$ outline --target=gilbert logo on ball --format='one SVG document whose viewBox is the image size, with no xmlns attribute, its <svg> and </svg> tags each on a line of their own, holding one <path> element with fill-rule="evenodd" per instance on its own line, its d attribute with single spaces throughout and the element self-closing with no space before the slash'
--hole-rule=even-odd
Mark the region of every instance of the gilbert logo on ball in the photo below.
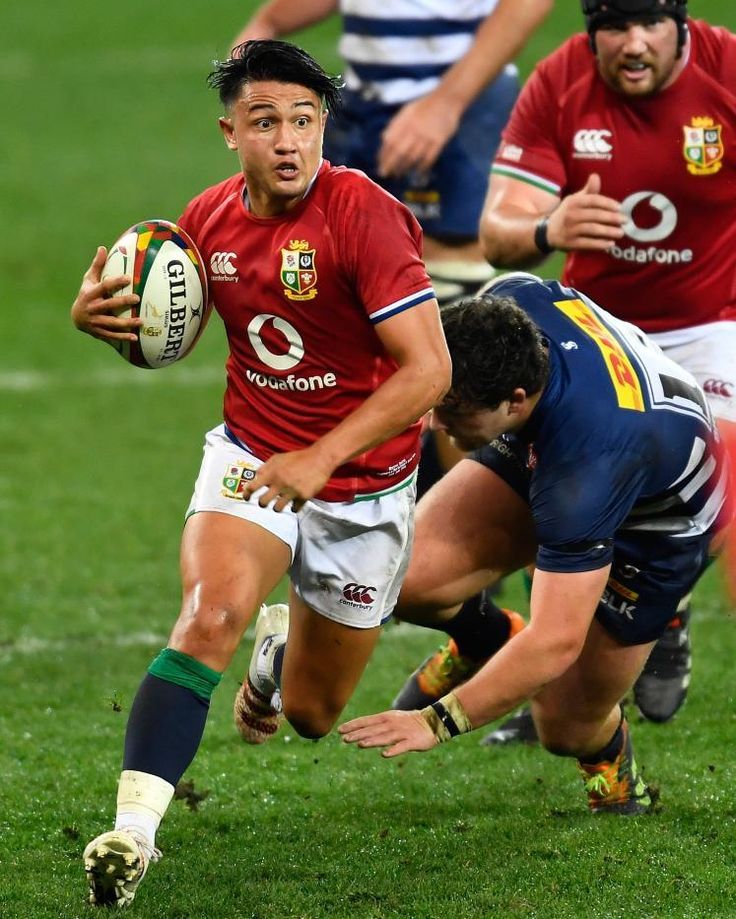
<svg viewBox="0 0 736 919">
<path fill-rule="evenodd" d="M 150 219 L 137 224 L 126 231 L 111 248 L 101 276 L 129 275 L 133 280 L 116 295 L 136 293 L 141 301 L 136 307 L 123 309 L 119 315 L 143 318 L 144 324 L 139 328 L 137 341 L 116 342 L 114 346 L 125 360 L 138 367 L 156 369 L 178 361 L 190 352 L 204 328 L 210 312 L 207 293 L 207 277 L 201 256 L 191 238 L 177 225 L 163 219 Z"/>
</svg>

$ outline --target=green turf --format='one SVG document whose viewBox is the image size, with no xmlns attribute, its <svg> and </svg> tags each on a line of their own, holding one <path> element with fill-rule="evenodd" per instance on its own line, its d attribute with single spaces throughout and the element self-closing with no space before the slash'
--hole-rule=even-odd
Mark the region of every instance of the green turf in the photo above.
<svg viewBox="0 0 736 919">
<path fill-rule="evenodd" d="M 0 162 L 0 217 L 5 230 L 0 251 L 0 443 L 0 690 L 0 916 L 4 919 L 87 917 L 79 858 L 85 841 L 111 823 L 124 724 L 140 676 L 165 639 L 178 607 L 177 551 L 181 519 L 199 463 L 202 432 L 220 419 L 224 341 L 216 320 L 185 364 L 155 373 L 130 369 L 110 349 L 72 332 L 67 311 L 96 244 L 112 242 L 124 227 L 147 216 L 176 217 L 189 196 L 237 167 L 216 133 L 217 108 L 203 77 L 254 4 L 99 4 L 81 0 L 60 13 L 40 4 L 15 4 L 4 10 L 0 41 Z M 735 815 L 731 659 L 735 630 L 713 571 L 697 595 L 694 686 L 687 706 L 673 726 L 634 725 L 638 757 L 663 793 L 660 813 L 632 821 L 590 820 L 574 768 L 535 749 L 489 751 L 471 736 L 430 754 L 387 764 L 374 754 L 341 746 L 334 735 L 316 745 L 284 732 L 263 750 L 243 749 L 230 725 L 229 704 L 248 655 L 247 643 L 216 694 L 202 751 L 187 776 L 197 792 L 210 791 L 197 810 L 175 801 L 160 837 L 166 858 L 153 869 L 130 916 L 164 919 L 171 917 L 353 917 L 357 919 L 513 916 L 566 917 L 731 916 Z M 433 636 L 402 625 L 388 629 L 346 716 L 385 706 L 404 675 L 433 645 Z M 523 59 L 525 68 L 579 23 L 575 3 L 562 2 Z M 336 68 L 333 22 L 302 38 L 323 60 Z M 736 28 L 732 3 L 699 0 L 692 10 Z M 510 601 L 523 606 L 523 591 L 514 581 Z"/>
</svg>

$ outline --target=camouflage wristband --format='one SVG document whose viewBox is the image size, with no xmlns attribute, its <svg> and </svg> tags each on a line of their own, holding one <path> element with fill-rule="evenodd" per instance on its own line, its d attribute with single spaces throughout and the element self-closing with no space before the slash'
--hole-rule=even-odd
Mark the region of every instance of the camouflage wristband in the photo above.
<svg viewBox="0 0 736 919">
<path fill-rule="evenodd" d="M 472 731 L 472 725 L 465 710 L 462 705 L 453 693 L 449 693 L 437 701 L 421 710 L 421 714 L 436 737 L 439 743 L 445 742 L 453 737 Z"/>
</svg>

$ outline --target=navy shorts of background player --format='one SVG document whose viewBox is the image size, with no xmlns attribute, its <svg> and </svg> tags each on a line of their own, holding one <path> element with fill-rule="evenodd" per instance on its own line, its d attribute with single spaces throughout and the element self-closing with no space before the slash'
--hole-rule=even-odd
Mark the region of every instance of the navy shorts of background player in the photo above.
<svg viewBox="0 0 736 919">
<path fill-rule="evenodd" d="M 343 90 L 343 108 L 339 116 L 329 120 L 325 133 L 324 156 L 334 165 L 346 164 L 363 171 L 406 205 L 419 220 L 426 235 L 446 239 L 468 240 L 476 238 L 481 209 L 486 194 L 491 164 L 504 127 L 518 93 L 519 85 L 515 70 L 508 68 L 482 92 L 466 111 L 455 134 L 448 143 L 427 175 L 412 172 L 402 177 L 385 177 L 377 175 L 377 159 L 383 130 L 401 106 L 363 98 L 355 91 Z"/>
<path fill-rule="evenodd" d="M 530 504 L 539 541 L 537 568 L 560 572 L 593 570 L 612 562 L 610 577 L 595 616 L 610 634 L 625 645 L 655 641 L 709 563 L 709 545 L 723 523 L 727 469 L 707 403 L 694 378 L 671 361 L 635 327 L 616 319 L 574 289 L 521 274 L 504 277 L 492 286 L 494 296 L 511 295 L 540 328 L 549 344 L 550 379 L 529 423 L 517 434 L 508 434 L 475 452 L 471 457 L 494 470 Z"/>
</svg>

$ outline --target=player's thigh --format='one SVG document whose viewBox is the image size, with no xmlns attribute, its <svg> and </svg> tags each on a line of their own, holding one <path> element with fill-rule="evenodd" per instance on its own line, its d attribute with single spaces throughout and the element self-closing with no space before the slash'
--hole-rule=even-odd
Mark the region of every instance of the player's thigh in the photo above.
<svg viewBox="0 0 736 919">
<path fill-rule="evenodd" d="M 632 645 L 625 645 L 613 638 L 597 621 L 593 619 L 581 655 L 568 670 L 541 690 L 533 701 L 533 711 L 541 741 L 551 749 L 588 749 L 590 738 L 595 736 L 636 680 L 646 661 L 654 642 Z"/>
<path fill-rule="evenodd" d="M 185 526 L 181 548 L 182 596 L 181 610 L 170 639 L 170 646 L 191 655 L 217 670 L 226 668 L 255 612 L 287 571 L 290 559 L 290 549 L 282 540 L 262 527 L 237 517 L 217 512 L 201 512 L 189 518 Z"/>
<path fill-rule="evenodd" d="M 224 669 L 252 615 L 287 570 L 298 538 L 298 516 L 291 512 L 277 513 L 270 508 L 261 508 L 256 501 L 243 501 L 242 485 L 254 475 L 260 461 L 230 439 L 223 425 L 206 434 L 203 459 L 190 504 L 182 540 L 180 557 L 183 593 L 181 612 L 172 636 L 172 646 L 192 655 L 218 669 Z"/>
<path fill-rule="evenodd" d="M 282 675 L 282 696 L 287 717 L 302 735 L 318 737 L 330 728 L 349 697 L 375 645 L 380 625 L 391 616 L 408 562 L 413 529 L 415 483 L 413 479 L 391 493 L 349 503 L 310 501 L 300 513 L 300 537 L 290 575 L 292 581 L 290 627 Z"/>
<path fill-rule="evenodd" d="M 489 584 L 533 561 L 537 545 L 533 521 L 528 503 L 498 471 L 474 459 L 463 459 L 429 490 L 417 506 L 414 545 L 397 612 L 417 611 L 423 608 L 447 608 L 458 604 Z"/>
<path fill-rule="evenodd" d="M 282 671 L 281 690 L 285 715 L 301 734 L 308 736 L 321 736 L 329 731 L 351 696 L 375 647 L 380 631 L 380 626 L 364 629 L 346 625 L 326 617 L 310 608 L 292 591 L 290 597 L 290 624 Z"/>
</svg>

